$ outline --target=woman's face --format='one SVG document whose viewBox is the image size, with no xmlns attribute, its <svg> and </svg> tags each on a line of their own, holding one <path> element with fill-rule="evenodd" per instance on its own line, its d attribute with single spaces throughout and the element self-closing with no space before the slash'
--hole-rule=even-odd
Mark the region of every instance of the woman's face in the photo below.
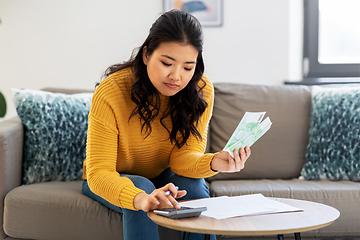
<svg viewBox="0 0 360 240">
<path fill-rule="evenodd" d="M 189 82 L 193 76 L 195 70 L 198 52 L 194 46 L 190 45 L 185 45 L 174 42 L 166 42 L 160 44 L 158 48 L 154 50 L 151 56 L 147 55 L 146 47 L 144 48 L 143 55 L 143 59 L 144 63 L 147 67 L 147 72 L 150 80 L 156 89 L 162 94 L 166 96 L 173 96 L 184 88 Z"/>
</svg>

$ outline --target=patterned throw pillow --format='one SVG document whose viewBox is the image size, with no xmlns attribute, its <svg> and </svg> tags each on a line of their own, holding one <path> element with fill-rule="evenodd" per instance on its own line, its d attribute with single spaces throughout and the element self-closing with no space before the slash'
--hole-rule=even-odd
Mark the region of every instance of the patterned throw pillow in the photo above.
<svg viewBox="0 0 360 240">
<path fill-rule="evenodd" d="M 336 180 L 343 180 L 360 181 L 360 88 L 354 87 L 350 88 L 348 87 L 332 88 L 314 87 L 312 95 L 311 125 L 309 135 L 309 141 L 306 154 L 306 162 L 302 171 L 303 178 L 317 180 L 321 179 Z"/>
<path fill-rule="evenodd" d="M 66 94 L 53 93 L 44 91 L 12 89 L 17 112 L 25 128 L 24 135 L 23 166 L 23 183 L 28 184 L 53 180 L 64 181 L 79 180 L 82 176 L 82 164 L 85 158 L 86 150 L 86 142 L 88 119 L 92 96 L 92 93 L 83 93 L 70 95 Z"/>
</svg>

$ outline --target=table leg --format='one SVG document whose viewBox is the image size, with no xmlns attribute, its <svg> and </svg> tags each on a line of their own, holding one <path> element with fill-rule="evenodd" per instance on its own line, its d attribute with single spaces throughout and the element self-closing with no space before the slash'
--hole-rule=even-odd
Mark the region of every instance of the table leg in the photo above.
<svg viewBox="0 0 360 240">
<path fill-rule="evenodd" d="M 282 234 L 278 234 L 278 240 L 284 240 L 284 235 Z"/>
<path fill-rule="evenodd" d="M 189 234 L 191 233 L 187 232 L 183 232 L 183 240 L 189 240 Z"/>
<path fill-rule="evenodd" d="M 189 238 L 189 234 L 191 233 L 187 232 L 184 232 L 183 239 L 184 240 L 188 240 Z M 210 234 L 205 234 L 205 240 L 210 240 Z"/>
<path fill-rule="evenodd" d="M 301 240 L 300 232 L 296 232 L 298 233 L 294 233 L 295 237 L 295 240 Z"/>
</svg>

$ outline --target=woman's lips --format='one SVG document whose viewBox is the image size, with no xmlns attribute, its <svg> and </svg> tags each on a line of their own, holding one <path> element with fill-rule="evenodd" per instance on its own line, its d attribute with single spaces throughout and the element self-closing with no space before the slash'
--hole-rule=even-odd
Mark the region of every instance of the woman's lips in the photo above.
<svg viewBox="0 0 360 240">
<path fill-rule="evenodd" d="M 178 85 L 176 84 L 169 83 L 165 83 L 166 86 L 173 89 L 178 87 Z"/>
</svg>

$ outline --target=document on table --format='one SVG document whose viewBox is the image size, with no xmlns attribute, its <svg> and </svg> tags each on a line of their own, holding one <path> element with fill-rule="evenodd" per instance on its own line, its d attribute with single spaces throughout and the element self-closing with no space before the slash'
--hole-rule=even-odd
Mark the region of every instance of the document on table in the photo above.
<svg viewBox="0 0 360 240">
<path fill-rule="evenodd" d="M 235 130 L 225 146 L 224 150 L 228 151 L 233 158 L 233 153 L 234 149 L 243 148 L 247 146 L 251 147 L 254 143 L 270 129 L 272 122 L 268 116 L 263 122 L 262 120 L 266 112 L 246 112 Z"/>
<path fill-rule="evenodd" d="M 233 196 L 231 197 L 225 196 L 200 199 L 181 202 L 180 205 L 186 207 L 207 207 L 206 211 L 202 212 L 202 215 L 213 218 L 217 219 L 221 219 L 244 216 L 267 214 L 273 213 L 296 212 L 303 211 L 303 209 L 291 206 L 287 204 L 265 197 L 261 194 L 249 194 L 251 195 Z"/>
</svg>

